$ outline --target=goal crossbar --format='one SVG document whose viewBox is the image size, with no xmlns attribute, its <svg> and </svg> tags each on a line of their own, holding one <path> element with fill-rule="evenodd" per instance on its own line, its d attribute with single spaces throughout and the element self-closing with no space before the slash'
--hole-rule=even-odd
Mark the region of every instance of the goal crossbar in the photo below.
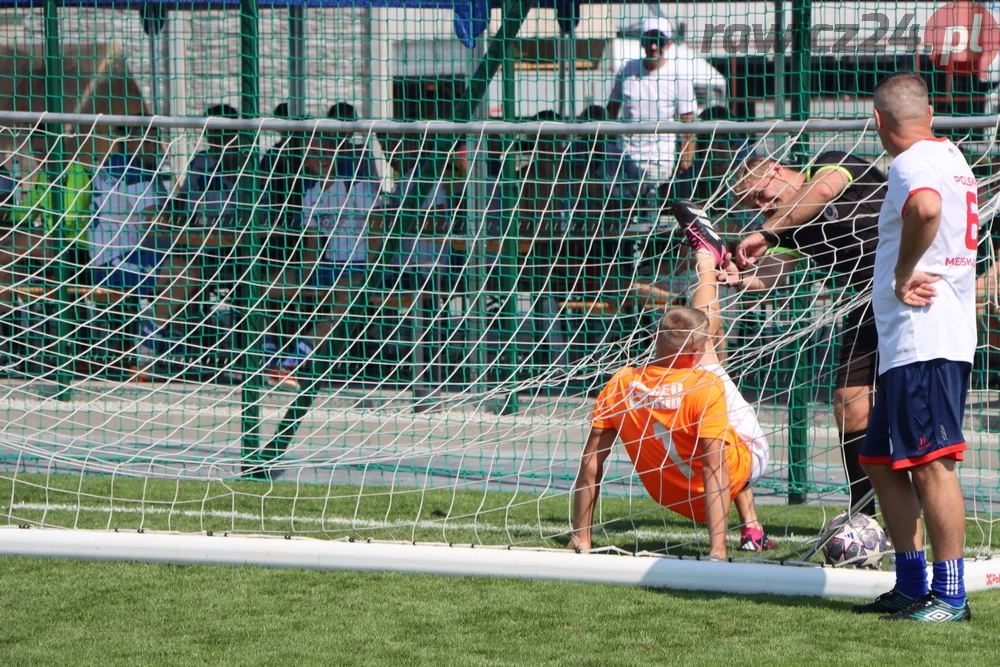
<svg viewBox="0 0 1000 667">
<path fill-rule="evenodd" d="M 874 130 L 874 119 L 786 121 L 655 123 L 645 122 L 529 122 L 521 123 L 494 121 L 476 122 L 415 121 L 405 122 L 372 120 L 362 121 L 307 120 L 207 118 L 152 116 L 105 115 L 0 111 L 0 126 L 55 125 L 102 127 L 114 126 L 273 132 L 333 132 L 393 134 L 466 134 L 489 135 L 524 134 L 576 135 L 601 134 L 607 135 L 752 133 L 780 134 L 810 132 L 853 132 Z M 993 128 L 1000 122 L 1000 114 L 977 117 L 935 117 L 932 126 L 937 130 Z"/>
</svg>

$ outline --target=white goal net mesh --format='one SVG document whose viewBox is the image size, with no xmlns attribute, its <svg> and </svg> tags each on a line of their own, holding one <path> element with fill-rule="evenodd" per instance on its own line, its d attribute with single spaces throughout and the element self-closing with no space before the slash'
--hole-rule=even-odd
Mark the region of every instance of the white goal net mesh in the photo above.
<svg viewBox="0 0 1000 667">
<path fill-rule="evenodd" d="M 329 122 L 284 133 L 201 122 L 187 128 L 29 125 L 0 126 L 0 520 L 12 525 L 222 532 L 560 548 L 570 540 L 574 485 L 598 394 L 616 370 L 650 361 L 659 316 L 670 306 L 690 303 L 698 273 L 669 208 L 659 213 L 657 186 L 620 155 L 619 133 L 536 126 L 514 133 L 473 125 L 463 135 L 400 127 L 389 133 Z M 843 346 L 858 323 L 849 317 L 870 298 L 870 284 L 816 259 L 817 248 L 800 247 L 755 292 L 721 287 L 712 308 L 722 318 L 723 365 L 757 416 L 771 453 L 768 470 L 754 487 L 761 522 L 779 545 L 765 558 L 784 561 L 804 558 L 822 527 L 849 504 L 832 397 Z M 999 393 L 994 367 L 1000 330 L 992 222 L 996 185 L 994 132 L 960 128 L 949 132 L 977 173 L 981 221 L 978 272 L 979 345 L 964 424 L 969 450 L 960 471 L 969 514 L 968 554 L 997 551 Z M 873 131 L 748 131 L 723 124 L 697 135 L 694 166 L 674 179 L 669 195 L 699 201 L 731 247 L 763 219 L 738 201 L 763 157 L 805 175 L 832 151 L 888 169 Z M 707 554 L 707 530 L 652 500 L 620 443 L 607 459 L 594 529 L 594 547 L 674 555 Z M 735 512 L 730 522 L 733 541 L 740 537 Z"/>
</svg>

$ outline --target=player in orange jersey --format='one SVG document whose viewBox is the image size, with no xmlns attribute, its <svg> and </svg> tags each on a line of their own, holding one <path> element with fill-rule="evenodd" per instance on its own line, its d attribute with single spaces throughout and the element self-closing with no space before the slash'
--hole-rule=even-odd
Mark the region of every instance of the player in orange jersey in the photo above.
<svg viewBox="0 0 1000 667">
<path fill-rule="evenodd" d="M 591 548 L 591 525 L 605 462 L 617 439 L 621 439 L 647 492 L 660 504 L 697 522 L 708 522 L 711 558 L 725 558 L 728 513 L 731 503 L 735 503 L 743 525 L 740 550 L 761 551 L 773 547 L 757 518 L 750 486 L 765 472 L 769 449 L 752 407 L 744 400 L 719 362 L 713 339 L 719 332 L 716 264 L 710 250 L 696 250 L 699 281 L 690 299 L 694 308 L 681 307 L 668 310 L 660 321 L 656 337 L 656 358 L 644 367 L 626 367 L 615 374 L 598 397 L 591 430 L 583 454 L 575 487 L 573 536 L 568 547 L 585 550 Z"/>
</svg>

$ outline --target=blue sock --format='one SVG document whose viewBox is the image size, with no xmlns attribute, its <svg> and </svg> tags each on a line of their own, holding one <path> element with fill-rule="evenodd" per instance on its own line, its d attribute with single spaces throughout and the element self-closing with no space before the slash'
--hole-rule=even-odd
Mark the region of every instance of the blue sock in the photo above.
<svg viewBox="0 0 1000 667">
<path fill-rule="evenodd" d="M 933 563 L 933 578 L 931 590 L 938 598 L 952 606 L 959 607 L 964 606 L 966 599 L 966 594 L 964 582 L 964 558 L 960 557 L 955 559 Z"/>
<path fill-rule="evenodd" d="M 911 598 L 918 598 L 927 594 L 928 590 L 925 554 L 923 550 L 915 551 L 896 552 L 896 582 L 895 589 Z"/>
</svg>

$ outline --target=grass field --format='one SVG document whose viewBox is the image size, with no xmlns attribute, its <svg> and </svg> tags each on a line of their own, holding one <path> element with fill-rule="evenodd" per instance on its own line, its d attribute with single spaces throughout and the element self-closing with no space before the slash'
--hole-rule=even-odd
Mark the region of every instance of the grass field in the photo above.
<svg viewBox="0 0 1000 667">
<path fill-rule="evenodd" d="M 959 625 L 888 624 L 848 613 L 849 601 L 760 596 L 747 597 L 655 591 L 623 587 L 385 574 L 323 573 L 252 568 L 193 567 L 0 558 L 0 665 L 411 665 L 531 665 L 554 664 L 615 665 L 845 665 L 994 665 L 1000 660 L 1000 594 L 973 595 L 973 623 Z"/>
<path fill-rule="evenodd" d="M 850 601 L 658 591 L 612 586 L 389 574 L 331 573 L 253 568 L 193 567 L 8 558 L 0 560 L 0 665 L 176 665 L 407 665 L 411 664 L 486 665 L 582 664 L 591 665 L 767 665 L 1000 664 L 1000 594 L 973 596 L 974 622 L 960 627 L 890 625 L 849 614 Z M 5 523 L 100 529 L 236 532 L 527 546 L 563 547 L 568 539 L 570 498 L 565 494 L 512 494 L 469 489 L 433 490 L 252 482 L 216 482 L 46 475 L 0 476 L 0 513 Z M 705 553 L 705 530 L 643 498 L 604 498 L 597 544 L 686 555 Z M 780 542 L 776 558 L 801 556 L 824 523 L 842 508 L 762 506 L 764 524 Z M 970 544 L 1000 552 L 1000 539 L 986 518 L 970 522 Z"/>
</svg>

